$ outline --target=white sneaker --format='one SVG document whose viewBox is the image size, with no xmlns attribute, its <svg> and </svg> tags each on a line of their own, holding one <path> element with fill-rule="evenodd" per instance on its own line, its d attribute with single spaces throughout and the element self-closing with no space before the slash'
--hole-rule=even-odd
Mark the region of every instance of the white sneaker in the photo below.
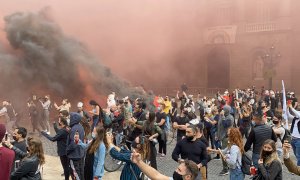
<svg viewBox="0 0 300 180">
<path fill-rule="evenodd" d="M 47 134 L 50 135 L 50 131 L 47 131 Z"/>
</svg>

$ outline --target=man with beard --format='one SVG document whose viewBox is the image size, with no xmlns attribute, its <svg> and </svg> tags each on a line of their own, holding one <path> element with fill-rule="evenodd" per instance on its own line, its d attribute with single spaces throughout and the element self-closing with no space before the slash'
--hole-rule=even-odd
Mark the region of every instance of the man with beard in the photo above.
<svg viewBox="0 0 300 180">
<path fill-rule="evenodd" d="M 10 143 L 14 146 L 21 150 L 22 152 L 27 153 L 27 146 L 26 142 L 27 130 L 23 127 L 19 127 L 14 130 L 13 135 L 14 142 Z M 14 161 L 19 160 L 23 159 L 20 156 L 16 155 Z"/>
<path fill-rule="evenodd" d="M 198 168 L 198 173 L 200 173 L 200 171 L 201 167 L 206 166 L 208 161 L 206 146 L 202 141 L 197 139 L 197 130 L 196 126 L 192 125 L 189 125 L 186 130 L 186 137 L 182 140 L 177 143 L 176 146 L 173 151 L 172 155 L 172 159 L 180 163 L 184 162 L 184 159 L 187 159 L 191 160 L 197 164 Z M 180 156 L 181 158 L 178 157 Z"/>
<path fill-rule="evenodd" d="M 186 160 L 181 163 L 180 164 L 174 172 L 172 177 L 168 177 L 162 174 L 150 166 L 143 162 L 142 157 L 141 159 L 141 154 L 134 152 L 131 157 L 131 161 L 137 165 L 146 176 L 153 180 L 195 180 L 198 174 L 198 169 L 197 164 L 190 160 Z"/>
<path fill-rule="evenodd" d="M 137 136 L 139 136 L 142 132 L 142 130 L 138 128 L 137 128 L 135 123 L 138 121 L 142 121 L 146 120 L 146 113 L 144 111 L 145 107 L 146 109 L 146 104 L 143 102 L 137 102 L 134 108 L 134 111 L 133 115 L 132 120 L 129 120 L 129 123 L 133 124 L 134 128 L 132 132 L 130 134 L 128 140 L 131 141 L 135 140 Z M 131 146 L 131 145 L 128 141 L 127 143 L 126 142 L 127 146 L 129 149 Z"/>
<path fill-rule="evenodd" d="M 177 116 L 174 121 L 173 124 L 173 128 L 176 129 L 177 129 L 177 142 L 178 142 L 185 136 L 186 132 L 186 124 L 189 123 L 189 118 L 187 116 L 188 112 L 184 109 L 181 109 L 181 111 L 180 116 Z"/>
</svg>

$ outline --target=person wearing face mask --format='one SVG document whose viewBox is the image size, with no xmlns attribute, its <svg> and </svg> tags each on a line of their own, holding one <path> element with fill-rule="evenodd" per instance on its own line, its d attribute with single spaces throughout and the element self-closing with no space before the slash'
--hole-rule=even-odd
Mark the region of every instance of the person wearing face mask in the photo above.
<svg viewBox="0 0 300 180">
<path fill-rule="evenodd" d="M 143 162 L 142 157 L 141 159 L 141 154 L 134 152 L 131 157 L 131 161 L 141 169 L 144 174 L 148 177 L 153 180 L 195 180 L 198 174 L 198 168 L 197 164 L 190 160 L 186 160 L 179 164 L 179 165 L 175 171 L 174 172 L 172 177 L 169 177 L 162 174 L 150 166 Z"/>
<path fill-rule="evenodd" d="M 160 104 L 162 105 L 158 106 L 156 114 L 156 122 L 158 126 L 159 126 L 162 131 L 162 133 L 158 136 L 159 148 L 158 154 L 162 156 L 160 157 L 165 157 L 167 149 L 167 140 L 166 133 L 167 135 L 166 129 L 167 131 L 166 124 L 166 115 L 163 110 L 164 108 L 164 104 Z"/>
<path fill-rule="evenodd" d="M 75 135 L 74 139 L 78 139 L 79 141 L 78 145 L 82 146 L 86 151 L 85 161 L 84 168 L 84 179 L 87 180 L 102 180 L 102 179 L 104 175 L 104 163 L 106 151 L 108 145 L 106 142 L 106 133 L 104 128 L 98 126 L 96 127 L 95 127 L 92 133 L 92 139 L 89 144 L 86 144 L 79 140 L 79 135 Z"/>
<path fill-rule="evenodd" d="M 65 180 L 69 180 L 70 173 L 69 172 L 69 163 L 66 152 L 66 144 L 68 136 L 68 131 L 67 129 L 68 123 L 66 119 L 62 117 L 60 117 L 58 122 L 59 128 L 57 126 L 56 122 L 53 123 L 55 132 L 56 132 L 56 135 L 53 137 L 47 134 L 46 132 L 42 131 L 41 134 L 49 140 L 53 142 L 57 141 L 57 153 L 60 158 L 61 164 L 63 168 L 64 172 L 61 176 L 65 176 Z"/>
<path fill-rule="evenodd" d="M 10 143 L 19 149 L 23 152 L 26 153 L 27 151 L 26 146 L 27 148 L 26 140 L 27 132 L 26 128 L 22 127 L 18 127 L 20 128 L 16 128 L 13 133 L 13 138 L 14 142 Z M 15 161 L 17 160 L 21 160 L 21 157 L 17 156 L 15 156 Z"/>
<path fill-rule="evenodd" d="M 258 161 L 260 156 L 260 152 L 263 144 L 267 139 L 272 139 L 273 141 L 277 141 L 277 137 L 272 128 L 264 123 L 263 120 L 262 115 L 260 114 L 255 114 L 254 118 L 255 124 L 254 128 L 252 128 L 248 138 L 244 147 L 245 152 L 249 151 L 252 145 L 253 145 L 253 149 L 252 152 L 253 152 L 252 157 L 253 165 L 256 167 L 254 168 L 258 168 Z"/>
<path fill-rule="evenodd" d="M 197 138 L 197 127 L 193 125 L 189 125 L 186 130 L 186 134 L 185 138 L 178 142 L 175 147 L 172 154 L 172 159 L 176 161 L 177 162 L 181 163 L 185 160 L 183 159 L 187 159 L 191 160 L 197 164 L 198 168 L 198 172 L 200 175 L 200 170 L 202 167 L 207 165 L 208 159 L 206 146 L 202 141 Z"/>
<path fill-rule="evenodd" d="M 282 166 L 277 154 L 276 149 L 275 141 L 268 139 L 263 144 L 262 149 L 260 154 L 260 158 L 258 162 L 258 174 L 256 178 L 256 180 L 262 180 L 266 179 L 271 180 L 282 180 Z"/>
<path fill-rule="evenodd" d="M 29 137 L 27 138 L 28 148 L 28 153 L 25 153 L 14 146 L 7 141 L 2 142 L 8 147 L 8 148 L 14 150 L 16 154 L 17 155 L 21 157 L 22 157 L 22 161 L 20 163 L 18 168 L 13 172 L 11 174 L 10 180 L 20 180 L 27 179 L 42 180 L 40 171 L 43 164 L 45 164 L 45 160 L 43 148 L 41 140 L 36 138 Z"/>
<path fill-rule="evenodd" d="M 120 180 L 135 180 L 140 179 L 141 170 L 140 170 L 138 166 L 131 161 L 132 152 L 126 149 L 122 148 L 122 149 L 118 147 L 113 144 L 113 137 L 111 133 L 107 133 L 106 137 L 109 149 L 108 151 L 112 157 L 125 163 L 120 176 Z M 149 144 L 150 143 L 148 139 L 141 136 L 137 136 L 133 141 L 132 144 L 132 148 L 133 152 L 137 152 L 137 153 L 141 154 L 141 161 L 144 161 L 148 159 L 150 155 Z"/>
<path fill-rule="evenodd" d="M 233 117 L 230 113 L 231 109 L 231 107 L 227 105 L 225 105 L 224 107 L 223 105 L 223 110 L 219 113 L 219 117 L 217 131 L 215 139 L 217 141 L 222 144 L 220 144 L 222 149 L 224 149 L 227 147 L 228 143 L 228 138 L 227 133 L 229 128 L 233 127 L 234 122 L 234 118 Z M 225 161 L 222 159 L 223 168 L 221 172 L 218 174 L 221 176 L 228 175 L 229 173 L 229 169 Z"/>
<path fill-rule="evenodd" d="M 285 130 L 281 123 L 282 123 L 282 113 L 278 112 L 276 112 L 275 116 L 273 118 L 273 124 L 272 128 L 277 137 L 276 146 L 277 151 L 279 158 L 281 158 L 283 153 L 282 145 L 284 134 L 285 136 Z"/>
</svg>

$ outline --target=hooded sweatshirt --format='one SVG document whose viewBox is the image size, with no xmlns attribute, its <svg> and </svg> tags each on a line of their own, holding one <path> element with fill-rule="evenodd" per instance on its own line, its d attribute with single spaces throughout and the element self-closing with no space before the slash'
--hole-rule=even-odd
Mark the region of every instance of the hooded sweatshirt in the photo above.
<svg viewBox="0 0 300 180">
<path fill-rule="evenodd" d="M 231 108 L 230 106 L 226 105 L 223 108 L 224 112 L 224 116 L 220 116 L 220 118 L 218 122 L 217 138 L 220 140 L 225 139 L 223 138 L 227 137 L 227 133 L 228 129 L 232 127 L 234 123 L 234 119 L 232 115 L 230 114 Z"/>
<path fill-rule="evenodd" d="M 69 135 L 67 139 L 67 157 L 73 160 L 80 160 L 84 155 L 84 149 L 76 144 L 75 144 L 74 140 L 74 136 L 77 131 L 79 134 L 79 138 L 83 143 L 84 139 L 84 129 L 80 123 L 82 117 L 79 113 L 71 112 L 70 115 L 70 125 L 71 129 L 69 133 Z"/>
</svg>

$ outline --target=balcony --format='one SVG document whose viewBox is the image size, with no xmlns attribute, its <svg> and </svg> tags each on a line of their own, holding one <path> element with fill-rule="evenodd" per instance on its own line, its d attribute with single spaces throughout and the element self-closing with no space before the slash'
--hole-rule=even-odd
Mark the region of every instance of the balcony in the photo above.
<svg viewBox="0 0 300 180">
<path fill-rule="evenodd" d="M 247 33 L 267 32 L 272 32 L 282 30 L 291 30 L 291 25 L 289 20 L 280 20 L 280 21 L 273 22 L 275 21 L 270 22 L 256 23 L 247 23 L 242 26 L 244 28 L 244 32 Z"/>
<path fill-rule="evenodd" d="M 266 22 L 264 23 L 251 23 L 245 24 L 245 32 L 248 33 L 261 32 L 265 32 L 276 31 L 277 29 L 277 24 L 274 22 Z"/>
</svg>

